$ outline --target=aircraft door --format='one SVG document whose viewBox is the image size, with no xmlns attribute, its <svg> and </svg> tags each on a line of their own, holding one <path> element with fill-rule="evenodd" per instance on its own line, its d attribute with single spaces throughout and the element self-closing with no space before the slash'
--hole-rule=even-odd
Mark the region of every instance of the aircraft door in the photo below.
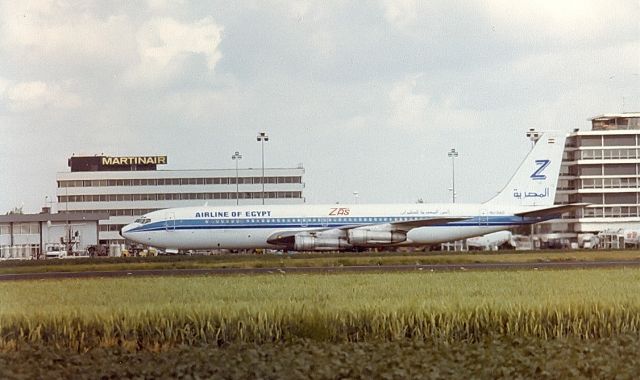
<svg viewBox="0 0 640 380">
<path fill-rule="evenodd" d="M 481 210 L 479 218 L 479 226 L 483 227 L 487 227 L 489 224 L 489 217 L 486 210 Z"/>
<path fill-rule="evenodd" d="M 328 226 L 328 218 L 326 217 L 321 217 L 320 220 L 321 225 L 324 229 L 325 228 Z"/>
<path fill-rule="evenodd" d="M 170 213 L 166 213 L 165 222 L 165 230 L 168 231 L 175 231 L 175 213 L 171 212 Z"/>
</svg>

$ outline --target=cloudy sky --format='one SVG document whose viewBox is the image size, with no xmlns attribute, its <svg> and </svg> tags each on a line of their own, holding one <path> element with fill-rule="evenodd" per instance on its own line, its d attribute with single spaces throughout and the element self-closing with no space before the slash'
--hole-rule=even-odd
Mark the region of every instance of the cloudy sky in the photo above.
<svg viewBox="0 0 640 380">
<path fill-rule="evenodd" d="M 24 203 L 25 211 L 37 211 L 55 191 L 55 172 L 67 170 L 67 158 L 73 155 L 168 155 L 170 164 L 165 169 L 232 168 L 231 156 L 236 149 L 243 154 L 242 167 L 260 167 L 260 152 L 255 133 L 265 130 L 271 138 L 265 147 L 266 166 L 289 167 L 304 163 L 307 203 L 350 202 L 358 190 L 361 202 L 438 202 L 450 200 L 451 163 L 446 152 L 454 146 L 460 153 L 456 166 L 458 200 L 475 203 L 490 197 L 503 186 L 530 146 L 524 135 L 527 129 L 589 129 L 588 118 L 603 113 L 640 110 L 640 3 L 636 0 L 622 1 L 421 1 L 411 0 L 351 1 L 79 1 L 0 1 L 0 214 Z"/>
</svg>

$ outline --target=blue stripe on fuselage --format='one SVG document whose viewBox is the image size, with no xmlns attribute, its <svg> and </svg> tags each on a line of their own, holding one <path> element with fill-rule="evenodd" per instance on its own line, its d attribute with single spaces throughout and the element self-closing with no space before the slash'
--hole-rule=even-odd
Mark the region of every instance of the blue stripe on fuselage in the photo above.
<svg viewBox="0 0 640 380">
<path fill-rule="evenodd" d="M 342 228 L 350 226 L 361 226 L 414 221 L 423 219 L 400 217 L 356 217 L 348 218 L 278 218 L 214 219 L 175 219 L 170 224 L 165 221 L 160 221 L 142 225 L 132 229 L 126 232 L 144 232 L 166 230 L 188 230 L 213 229 L 276 228 Z M 427 226 L 431 227 L 460 227 L 483 226 L 510 226 L 536 223 L 554 218 L 550 217 L 546 218 L 536 218 L 512 216 L 478 216 L 459 221 Z"/>
</svg>

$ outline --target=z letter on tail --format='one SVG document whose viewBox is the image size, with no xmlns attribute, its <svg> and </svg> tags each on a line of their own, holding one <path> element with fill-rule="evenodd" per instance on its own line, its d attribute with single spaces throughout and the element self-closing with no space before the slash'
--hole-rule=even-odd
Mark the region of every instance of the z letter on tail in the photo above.
<svg viewBox="0 0 640 380">
<path fill-rule="evenodd" d="M 545 131 L 521 164 L 506 186 L 498 195 L 486 202 L 486 204 L 494 204 L 518 206 L 552 206 L 554 203 L 558 178 L 564 150 L 566 134 L 558 131 Z"/>
</svg>

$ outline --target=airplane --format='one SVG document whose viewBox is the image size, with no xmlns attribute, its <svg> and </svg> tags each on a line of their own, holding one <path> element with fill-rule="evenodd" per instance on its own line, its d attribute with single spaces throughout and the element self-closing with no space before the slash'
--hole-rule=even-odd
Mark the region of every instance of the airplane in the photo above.
<svg viewBox="0 0 640 380">
<path fill-rule="evenodd" d="M 469 250 L 496 250 L 505 243 L 509 243 L 512 247 L 516 246 L 513 240 L 512 235 L 510 231 L 502 230 L 504 231 L 499 231 L 490 233 L 485 235 L 468 238 L 466 241 L 467 246 Z"/>
<path fill-rule="evenodd" d="M 174 252 L 179 250 L 242 249 L 272 249 L 290 251 L 362 250 L 368 248 L 411 246 L 424 247 L 440 243 L 463 239 L 557 218 L 563 213 L 583 207 L 587 204 L 554 205 L 556 186 L 564 149 L 565 134 L 557 131 L 541 132 L 540 138 L 528 154 L 508 183 L 495 197 L 483 203 L 473 204 L 371 204 L 208 206 L 173 208 L 149 212 L 121 229 L 121 235 L 128 240 Z"/>
</svg>

